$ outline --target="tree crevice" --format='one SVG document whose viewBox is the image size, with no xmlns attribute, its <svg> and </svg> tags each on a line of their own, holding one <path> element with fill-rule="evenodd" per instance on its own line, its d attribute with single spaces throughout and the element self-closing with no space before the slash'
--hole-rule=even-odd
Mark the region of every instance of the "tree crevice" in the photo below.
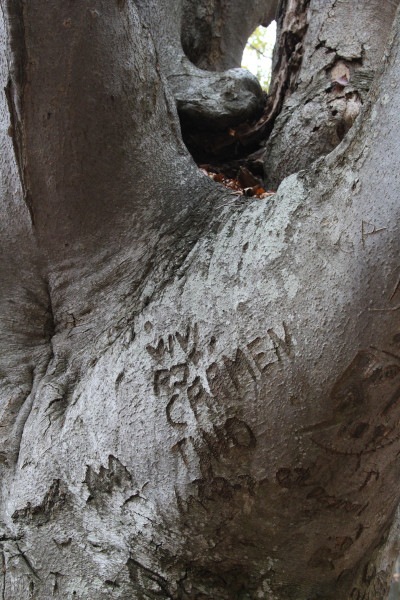
<svg viewBox="0 0 400 600">
<path fill-rule="evenodd" d="M 25 108 L 24 108 L 26 88 L 28 81 L 28 58 L 26 45 L 25 16 L 26 7 L 24 0 L 17 0 L 13 3 L 8 0 L 5 5 L 8 17 L 10 54 L 10 68 L 8 81 L 5 91 L 10 117 L 10 134 L 12 139 L 15 157 L 23 193 L 24 200 L 29 212 L 32 227 L 36 226 L 32 196 L 30 188 L 26 149 L 24 116 Z"/>
<path fill-rule="evenodd" d="M 198 164 L 207 165 L 210 171 L 223 172 L 230 176 L 236 176 L 241 166 L 245 166 L 257 175 L 263 174 L 262 162 L 264 153 L 263 146 L 273 130 L 275 122 L 281 112 L 284 102 L 296 90 L 296 81 L 301 65 L 304 52 L 303 45 L 308 26 L 307 16 L 310 0 L 288 0 L 281 3 L 277 17 L 278 26 L 277 39 L 274 52 L 273 70 L 270 90 L 264 99 L 264 106 L 260 114 L 253 119 L 234 124 L 222 131 L 215 131 L 204 128 L 197 130 L 195 124 L 190 121 L 182 123 L 183 140 Z"/>
<path fill-rule="evenodd" d="M 399 273 L 399 109 L 400 99 L 399 14 L 395 22 L 396 38 L 368 98 L 354 84 L 352 70 L 375 73 L 378 53 L 359 56 L 359 35 L 352 65 L 319 47 L 308 64 L 331 1 L 310 0 L 308 24 L 296 23 L 304 38 L 282 37 L 295 55 L 292 71 L 286 55 L 287 85 L 277 86 L 285 98 L 268 142 L 278 143 L 276 159 L 288 161 L 277 179 L 293 167 L 299 154 L 307 169 L 284 179 L 275 195 L 239 201 L 198 170 L 178 139 L 171 89 L 176 57 L 181 58 L 179 4 L 173 0 L 137 0 L 124 4 L 93 0 L 96 10 L 82 11 L 80 4 L 27 0 L 30 70 L 28 114 L 29 164 L 41 258 L 31 252 L 31 244 L 0 239 L 3 255 L 1 385 L 2 432 L 5 442 L 2 466 L 1 522 L 16 540 L 3 540 L 7 571 L 5 600 L 81 596 L 83 600 L 132 597 L 240 600 L 369 599 L 384 595 L 390 572 L 392 539 L 385 534 L 399 500 L 400 363 L 397 300 Z M 336 140 L 346 132 L 333 130 L 341 108 L 327 101 L 358 101 L 365 103 L 363 115 L 331 154 L 322 158 L 318 135 L 328 126 Z M 4 192 L 5 232 L 24 214 L 11 142 L 2 126 L 9 153 L 0 168 L 11 182 Z M 364 23 L 374 14 L 385 14 L 376 39 L 385 39 L 393 15 L 388 5 L 373 1 L 356 5 Z M 336 37 L 348 23 L 346 10 L 355 3 L 335 3 L 334 34 L 319 36 L 339 51 Z M 8 123 L 7 100 L 2 96 L 3 120 Z M 146 26 L 152 27 L 156 57 Z M 39 577 L 29 569 L 21 550 Z"/>
</svg>

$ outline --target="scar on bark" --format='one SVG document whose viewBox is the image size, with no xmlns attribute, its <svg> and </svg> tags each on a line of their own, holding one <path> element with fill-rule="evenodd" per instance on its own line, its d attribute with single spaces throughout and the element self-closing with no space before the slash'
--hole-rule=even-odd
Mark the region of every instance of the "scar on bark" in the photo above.
<svg viewBox="0 0 400 600">
<path fill-rule="evenodd" d="M 5 4 L 8 21 L 12 61 L 9 78 L 5 91 L 11 122 L 9 131 L 12 138 L 13 147 L 25 203 L 28 209 L 33 228 L 35 221 L 33 202 L 29 182 L 29 178 L 26 166 L 25 137 L 23 118 L 24 118 L 24 98 L 27 81 L 28 60 L 27 55 L 24 12 L 26 4 L 21 0 L 9 1 Z"/>
<path fill-rule="evenodd" d="M 43 525 L 49 521 L 54 513 L 63 508 L 67 500 L 67 494 L 63 490 L 59 479 L 54 479 L 52 484 L 48 491 L 45 495 L 41 503 L 35 506 L 28 502 L 25 508 L 16 510 L 11 517 L 14 522 L 33 522 L 39 527 Z"/>
<path fill-rule="evenodd" d="M 367 248 L 366 247 L 366 241 L 367 237 L 380 233 L 388 229 L 384 227 L 377 229 L 376 226 L 366 221 L 362 220 L 362 226 L 361 230 L 362 238 L 363 249 Z M 366 231 L 366 226 L 370 226 L 374 228 L 370 231 Z"/>
<path fill-rule="evenodd" d="M 26 184 L 26 173 L 24 156 L 22 126 L 17 114 L 17 108 L 16 108 L 13 96 L 13 85 L 11 79 L 9 78 L 5 91 L 10 117 L 10 122 L 9 133 L 12 139 L 13 148 L 19 176 L 25 203 L 28 209 L 32 225 L 33 227 L 35 224 L 35 218 L 31 193 Z"/>
</svg>

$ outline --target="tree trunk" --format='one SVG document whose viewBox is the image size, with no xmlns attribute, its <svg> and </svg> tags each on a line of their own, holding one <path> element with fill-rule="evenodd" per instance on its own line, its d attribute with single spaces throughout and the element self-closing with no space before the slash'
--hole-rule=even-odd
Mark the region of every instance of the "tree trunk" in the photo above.
<svg viewBox="0 0 400 600">
<path fill-rule="evenodd" d="M 263 200 L 234 196 L 199 171 L 182 143 L 174 99 L 180 90 L 171 83 L 183 53 L 173 24 L 179 22 L 180 7 L 172 0 L 161 3 L 97 0 L 61 4 L 32 0 L 5 3 L 1 23 L 1 281 L 1 411 L 2 453 L 1 538 L 3 572 L 0 587 L 4 600 L 96 599 L 253 600 L 371 600 L 384 597 L 390 575 L 398 493 L 400 439 L 399 224 L 399 152 L 400 68 L 398 16 L 378 75 L 359 119 L 332 153 L 284 180 L 275 196 Z M 190 100 L 192 69 L 184 86 Z"/>
<path fill-rule="evenodd" d="M 227 3 L 223 0 L 184 0 L 183 6 L 182 34 L 181 34 L 183 49 L 191 62 L 200 68 L 213 71 L 222 71 L 241 66 L 243 50 L 252 32 L 260 25 L 267 27 L 275 18 L 278 4 L 278 0 L 240 0 L 235 2 Z"/>
<path fill-rule="evenodd" d="M 268 112 L 270 121 L 278 115 L 273 132 L 266 145 L 265 162 L 266 186 L 276 189 L 283 178 L 306 167 L 315 159 L 332 151 L 340 142 L 353 124 L 367 98 L 369 89 L 384 48 L 392 23 L 398 0 L 387 2 L 372 0 L 368 2 L 358 2 L 354 0 L 285 0 L 281 2 L 278 18 L 278 42 L 275 49 L 273 78 L 271 84 L 271 98 Z"/>
</svg>

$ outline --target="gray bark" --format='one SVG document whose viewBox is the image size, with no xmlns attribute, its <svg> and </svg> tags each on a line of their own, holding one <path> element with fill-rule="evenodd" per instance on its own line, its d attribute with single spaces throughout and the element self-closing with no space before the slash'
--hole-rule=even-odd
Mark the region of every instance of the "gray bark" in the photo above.
<svg viewBox="0 0 400 600">
<path fill-rule="evenodd" d="M 168 83 L 173 68 L 162 54 L 161 16 L 176 19 L 173 0 L 151 10 L 132 2 L 97 0 L 89 4 L 35 1 L 5 4 L 1 26 L 2 59 L 1 70 L 1 334 L 0 343 L 2 466 L 1 523 L 2 597 L 6 600 L 169 598 L 178 599 L 358 600 L 384 597 L 391 568 L 390 546 L 398 501 L 399 405 L 399 166 L 400 55 L 397 19 L 391 44 L 362 116 L 335 151 L 284 181 L 272 200 L 237 199 L 198 170 L 182 144 L 173 95 Z"/>
<path fill-rule="evenodd" d="M 213 71 L 223 71 L 228 69 L 240 67 L 244 48 L 252 32 L 260 25 L 267 27 L 275 18 L 278 4 L 278 0 L 242 0 L 227 3 L 222 0 L 185 0 L 183 4 L 182 37 L 183 48 L 190 61 L 200 68 Z"/>
<path fill-rule="evenodd" d="M 140 14 L 151 30 L 162 70 L 167 79 L 175 98 L 181 119 L 193 128 L 224 129 L 260 115 L 264 102 L 263 93 L 256 77 L 246 70 L 234 68 L 220 73 L 199 69 L 189 60 L 182 49 L 181 38 L 182 4 L 182 0 L 160 4 L 155 0 L 139 0 L 137 3 Z M 249 13 L 253 14 L 258 5 L 254 2 L 255 6 Z M 157 20 L 153 17 L 157 13 Z"/>
<path fill-rule="evenodd" d="M 283 178 L 306 167 L 315 159 L 332 151 L 341 141 L 356 119 L 366 98 L 390 30 L 398 0 L 387 2 L 376 0 L 361 2 L 354 0 L 301 0 L 285 0 L 281 2 L 271 90 L 272 101 L 269 111 L 275 118 L 277 105 L 279 114 L 273 132 L 266 145 L 265 161 L 265 172 L 266 186 L 275 190 Z M 301 5 L 303 14 L 299 21 L 298 5 Z"/>
</svg>

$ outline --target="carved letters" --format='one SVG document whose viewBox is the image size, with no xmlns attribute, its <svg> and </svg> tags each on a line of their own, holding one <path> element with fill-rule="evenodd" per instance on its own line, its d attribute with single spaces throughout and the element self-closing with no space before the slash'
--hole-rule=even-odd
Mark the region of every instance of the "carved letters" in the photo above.
<svg viewBox="0 0 400 600">
<path fill-rule="evenodd" d="M 274 343 L 274 347 L 279 361 L 281 359 L 281 352 L 286 353 L 289 358 L 294 358 L 294 353 L 292 341 L 287 328 L 285 322 L 283 322 L 283 326 L 285 334 L 285 339 L 283 340 L 277 335 L 273 329 L 268 329 L 268 334 Z"/>
<path fill-rule="evenodd" d="M 165 399 L 165 411 L 166 419 L 170 426 L 177 430 L 187 431 L 186 435 L 173 446 L 185 464 L 189 466 L 191 453 L 197 454 L 201 463 L 204 452 L 219 461 L 231 448 L 252 448 L 256 442 L 254 434 L 248 424 L 235 416 L 227 418 L 220 424 L 227 406 L 231 415 L 235 413 L 235 404 L 241 405 L 240 399 L 252 388 L 256 389 L 257 380 L 267 375 L 272 365 L 282 360 L 285 355 L 289 358 L 294 358 L 293 344 L 287 326 L 283 323 L 284 336 L 283 340 L 272 328 L 268 329 L 266 337 L 256 337 L 244 346 L 236 348 L 232 355 L 223 355 L 220 361 L 213 361 L 199 371 L 201 358 L 205 363 L 218 345 L 214 335 L 199 348 L 199 324 L 188 325 L 183 332 L 177 332 L 146 346 L 147 352 L 158 365 L 153 374 L 153 389 L 156 396 Z"/>
<path fill-rule="evenodd" d="M 236 393 L 231 389 L 232 385 L 237 392 L 241 392 L 246 379 L 250 376 L 255 381 L 259 375 L 264 375 L 275 362 L 281 360 L 284 353 L 290 358 L 294 358 L 294 351 L 292 341 L 285 323 L 282 324 L 285 334 L 284 339 L 280 338 L 272 328 L 268 329 L 268 338 L 257 337 L 251 341 L 244 347 L 235 349 L 233 356 L 222 355 L 222 364 L 212 363 L 206 368 L 206 378 L 212 394 L 218 395 L 222 392 L 220 380 L 224 380 L 224 388 L 229 390 L 229 394 Z M 173 335 L 168 335 L 167 339 L 161 338 L 156 345 L 147 345 L 146 350 L 155 361 L 159 363 L 169 357 L 173 359 L 177 343 L 186 356 L 185 361 L 175 364 L 169 368 L 160 368 L 155 370 L 153 384 L 155 394 L 159 396 L 162 390 L 170 391 L 187 389 L 191 397 L 191 407 L 195 404 L 195 395 L 205 395 L 199 389 L 196 393 L 191 387 L 194 382 L 188 384 L 190 364 L 197 366 L 202 355 L 198 347 L 198 325 L 196 324 L 192 327 L 188 325 L 184 333 L 177 332 Z M 212 336 L 208 350 L 213 353 L 216 343 L 215 336 Z M 275 352 L 276 358 L 271 357 L 271 349 Z M 196 382 L 197 388 L 201 385 L 198 378 Z"/>
<path fill-rule="evenodd" d="M 198 344 L 198 326 L 196 322 L 192 330 L 190 325 L 187 326 L 185 333 L 175 332 L 175 335 L 169 334 L 166 341 L 164 338 L 160 338 L 156 346 L 153 346 L 149 344 L 146 346 L 146 350 L 155 361 L 160 361 L 168 354 L 173 358 L 176 342 L 177 342 L 186 355 L 188 360 L 196 365 L 198 362 L 200 355 L 197 348 Z"/>
<path fill-rule="evenodd" d="M 181 440 L 172 448 L 179 452 L 185 464 L 188 462 L 187 456 L 189 450 L 194 449 L 195 453 L 201 458 L 205 450 L 217 460 L 230 453 L 231 448 L 241 448 L 252 449 L 256 444 L 256 439 L 253 432 L 246 422 L 235 417 L 226 420 L 224 424 L 220 426 L 213 425 L 212 431 L 207 431 L 201 428 L 199 430 L 199 438 L 195 439 L 192 435 Z"/>
</svg>

